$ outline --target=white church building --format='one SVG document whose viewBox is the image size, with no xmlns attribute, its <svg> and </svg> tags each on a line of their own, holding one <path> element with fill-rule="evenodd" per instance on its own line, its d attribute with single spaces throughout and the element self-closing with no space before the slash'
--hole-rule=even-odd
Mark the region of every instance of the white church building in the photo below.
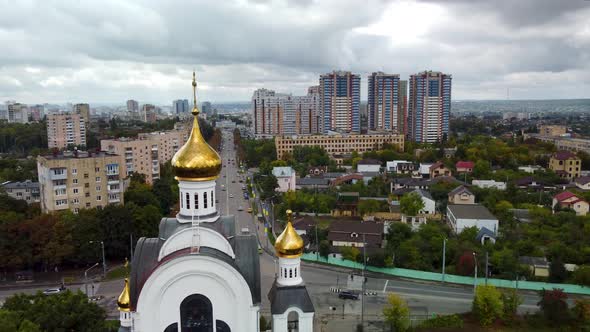
<svg viewBox="0 0 590 332">
<path fill-rule="evenodd" d="M 259 314 L 261 302 L 261 285 L 257 235 L 237 233 L 235 216 L 220 216 L 215 201 L 216 180 L 219 176 L 222 165 L 220 157 L 202 137 L 197 119 L 199 112 L 196 106 L 196 81 L 193 73 L 194 119 L 191 134 L 185 145 L 177 152 L 172 160 L 172 167 L 179 184 L 180 210 L 174 218 L 162 218 L 158 238 L 140 238 L 136 245 L 129 280 L 125 280 L 125 286 L 118 300 L 120 315 L 120 332 L 259 332 Z M 303 252 L 303 242 L 292 226 L 289 210 L 289 221 L 285 230 L 277 239 L 275 247 L 278 258 L 277 275 L 268 296 L 271 304 L 272 332 L 313 332 L 314 308 L 302 278 L 300 266 L 300 257 Z"/>
</svg>

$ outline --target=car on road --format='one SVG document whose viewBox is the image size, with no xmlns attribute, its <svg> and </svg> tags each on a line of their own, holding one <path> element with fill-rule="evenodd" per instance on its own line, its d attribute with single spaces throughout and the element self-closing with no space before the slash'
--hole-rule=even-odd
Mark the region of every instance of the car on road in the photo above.
<svg viewBox="0 0 590 332">
<path fill-rule="evenodd" d="M 259 244 L 258 247 L 258 253 L 261 254 L 263 253 L 263 250 L 261 246 Z"/>
<path fill-rule="evenodd" d="M 359 299 L 359 295 L 354 293 L 350 291 L 340 291 L 338 295 L 339 298 L 342 299 L 358 300 Z"/>
<path fill-rule="evenodd" d="M 243 211 L 243 207 L 241 206 L 239 206 L 238 209 L 238 211 Z"/>
<path fill-rule="evenodd" d="M 252 211 L 253 211 L 251 207 L 250 206 L 247 210 L 248 213 L 252 213 Z"/>
<path fill-rule="evenodd" d="M 66 289 L 63 285 L 58 288 L 53 288 L 45 289 L 43 292 L 43 294 L 48 295 L 58 294 L 64 292 Z"/>
<path fill-rule="evenodd" d="M 222 187 L 222 191 L 226 191 L 226 188 L 224 187 Z"/>
<path fill-rule="evenodd" d="M 233 198 L 233 194 L 231 194 L 230 193 L 229 198 Z"/>
<path fill-rule="evenodd" d="M 236 181 L 234 180 L 232 180 L 232 183 L 236 183 Z"/>
</svg>

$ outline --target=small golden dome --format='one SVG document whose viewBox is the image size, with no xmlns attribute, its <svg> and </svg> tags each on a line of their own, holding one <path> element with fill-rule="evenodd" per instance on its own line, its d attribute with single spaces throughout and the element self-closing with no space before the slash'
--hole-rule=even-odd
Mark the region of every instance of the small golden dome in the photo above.
<svg viewBox="0 0 590 332">
<path fill-rule="evenodd" d="M 296 231 L 292 225 L 292 213 L 291 209 L 286 211 L 288 220 L 286 228 L 276 240 L 275 245 L 275 249 L 279 257 L 284 258 L 295 258 L 300 256 L 303 254 L 304 244 L 303 240 Z"/>
<path fill-rule="evenodd" d="M 193 71 L 193 81 L 192 81 L 194 97 L 194 106 L 192 112 L 194 116 L 193 126 L 190 136 L 187 141 L 176 153 L 171 161 L 173 170 L 177 180 L 196 181 L 206 181 L 216 179 L 219 175 L 222 165 L 221 160 L 218 153 L 206 142 L 201 133 L 198 121 L 198 117 L 199 111 L 197 107 L 196 94 L 196 83 L 195 74 Z"/>
<path fill-rule="evenodd" d="M 129 282 L 127 278 L 125 278 L 125 284 L 124 288 L 118 298 L 117 304 L 118 306 L 118 310 L 120 311 L 129 312 L 131 308 L 130 299 L 130 297 Z"/>
</svg>

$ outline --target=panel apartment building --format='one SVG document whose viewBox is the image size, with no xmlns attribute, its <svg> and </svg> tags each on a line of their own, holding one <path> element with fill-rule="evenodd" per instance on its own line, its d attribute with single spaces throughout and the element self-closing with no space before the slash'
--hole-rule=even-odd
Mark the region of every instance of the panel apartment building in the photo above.
<svg viewBox="0 0 590 332">
<path fill-rule="evenodd" d="M 256 137 L 270 137 L 278 135 L 311 134 L 320 132 L 321 124 L 321 117 L 319 113 L 320 98 L 318 86 L 309 87 L 307 96 L 294 96 L 290 94 L 276 93 L 275 91 L 266 89 L 259 89 L 254 92 L 252 99 L 252 113 L 254 133 Z"/>
<path fill-rule="evenodd" d="M 407 81 L 401 81 L 398 74 L 386 74 L 382 72 L 374 72 L 368 78 L 368 129 L 378 131 L 389 131 L 397 133 L 405 133 L 405 129 L 407 114 Z"/>
<path fill-rule="evenodd" d="M 109 204 L 123 204 L 123 183 L 119 174 L 119 165 L 120 157 L 115 155 L 102 152 L 98 153 L 92 153 L 81 151 L 76 151 L 52 156 L 38 156 L 37 161 L 41 207 L 43 213 L 69 209 L 75 213 L 84 208 L 102 208 Z"/>
<path fill-rule="evenodd" d="M 143 133 L 139 134 L 137 139 L 127 138 L 111 139 L 101 140 L 101 150 L 120 156 L 121 171 L 122 177 L 127 177 L 133 172 L 137 172 L 146 176 L 146 182 L 151 184 L 155 180 L 160 177 L 160 164 L 164 163 L 172 159 L 176 151 L 185 143 L 188 138 L 188 131 L 184 129 L 163 132 Z"/>
<path fill-rule="evenodd" d="M 360 133 L 360 76 L 347 71 L 334 71 L 331 73 L 324 74 L 320 76 L 320 106 L 323 117 L 323 133 L 330 131 L 335 131 L 343 133 Z"/>
<path fill-rule="evenodd" d="M 334 159 L 340 164 L 344 158 L 348 157 L 353 151 L 357 151 L 359 154 L 376 149 L 380 149 L 384 144 L 390 144 L 396 147 L 403 152 L 405 140 L 403 134 L 380 134 L 376 135 L 372 134 L 364 135 L 344 135 L 340 134 L 334 135 L 317 135 L 295 136 L 279 136 L 275 137 L 275 145 L 278 159 L 282 159 L 286 153 L 292 153 L 295 146 L 317 146 L 321 147 Z"/>
<path fill-rule="evenodd" d="M 409 91 L 408 138 L 414 141 L 422 143 L 434 143 L 442 141 L 449 134 L 449 125 L 451 105 L 451 90 L 452 76 L 441 72 L 426 71 L 410 76 Z"/>
<path fill-rule="evenodd" d="M 51 114 L 47 115 L 47 125 L 48 148 L 66 149 L 69 145 L 86 146 L 86 121 L 83 115 L 79 114 L 62 113 L 60 114 Z"/>
</svg>

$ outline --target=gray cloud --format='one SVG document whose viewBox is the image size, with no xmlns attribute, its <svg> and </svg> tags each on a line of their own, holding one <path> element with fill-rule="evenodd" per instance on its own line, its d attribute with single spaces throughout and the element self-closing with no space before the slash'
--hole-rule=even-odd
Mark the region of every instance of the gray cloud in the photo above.
<svg viewBox="0 0 590 332">
<path fill-rule="evenodd" d="M 445 71 L 454 75 L 454 99 L 503 98 L 508 87 L 514 90 L 513 98 L 565 98 L 588 97 L 590 70 L 590 1 L 519 0 L 485 1 L 451 0 L 361 2 L 352 0 L 215 1 L 123 1 L 109 0 L 98 3 L 73 1 L 0 1 L 0 43 L 6 47 L 0 54 L 0 100 L 13 99 L 28 103 L 78 101 L 103 102 L 122 102 L 129 98 L 167 104 L 173 99 L 190 95 L 190 71 L 196 68 L 200 83 L 199 98 L 215 101 L 248 100 L 254 88 L 265 87 L 285 92 L 304 93 L 307 86 L 317 84 L 319 74 L 336 69 L 352 70 L 363 75 L 363 98 L 367 73 L 378 70 L 402 74 L 405 79 L 409 74 L 428 69 Z M 380 23 L 378 30 L 366 28 Z M 387 13 L 398 14 L 391 20 Z M 420 30 L 424 24 L 430 25 L 424 31 Z"/>
</svg>

